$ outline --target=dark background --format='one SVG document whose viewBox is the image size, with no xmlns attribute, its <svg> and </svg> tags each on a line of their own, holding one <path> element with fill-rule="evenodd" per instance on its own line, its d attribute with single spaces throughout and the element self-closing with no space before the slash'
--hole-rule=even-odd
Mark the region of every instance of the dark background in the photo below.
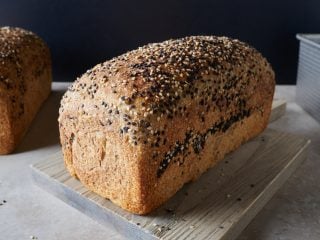
<svg viewBox="0 0 320 240">
<path fill-rule="evenodd" d="M 24 1 L 20 0 L 0 0 L 0 25 L 19 26 L 33 31 L 39 35 L 47 42 L 51 49 L 54 67 L 54 81 L 71 81 L 96 64 L 147 43 L 161 41 L 171 38 L 176 38 L 188 35 L 224 35 L 236 38 L 247 42 L 259 50 L 271 63 L 275 70 L 278 84 L 289 83 L 295 83 L 298 52 L 298 42 L 294 35 L 299 32 L 320 32 L 320 1 L 316 0 L 296 1 L 282 0 L 257 1 L 253 0 L 241 1 L 179 0 L 173 1 L 165 0 L 157 1 L 145 0 L 141 1 L 117 0 L 110 1 L 92 0 L 71 0 L 67 1 L 37 0 Z"/>
</svg>

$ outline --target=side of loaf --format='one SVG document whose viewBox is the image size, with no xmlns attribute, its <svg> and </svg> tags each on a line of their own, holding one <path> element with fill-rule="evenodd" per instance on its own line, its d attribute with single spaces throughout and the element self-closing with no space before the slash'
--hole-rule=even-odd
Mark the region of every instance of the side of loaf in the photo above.
<svg viewBox="0 0 320 240">
<path fill-rule="evenodd" d="M 268 124 L 275 84 L 273 69 L 264 57 L 253 48 L 240 41 L 224 37 L 206 36 L 196 36 L 147 45 L 100 64 L 88 71 L 75 81 L 64 96 L 61 102 L 59 121 L 60 137 L 66 166 L 72 175 L 77 177 L 87 188 L 112 201 L 124 209 L 137 214 L 146 214 L 161 205 L 177 192 L 185 183 L 197 179 L 200 175 L 242 144 L 262 132 Z"/>
<path fill-rule="evenodd" d="M 12 152 L 20 142 L 40 107 L 51 91 L 51 63 L 49 50 L 45 43 L 38 37 L 34 34 L 28 31 L 19 28 L 3 27 L 0 30 L 0 154 L 7 154 Z"/>
</svg>

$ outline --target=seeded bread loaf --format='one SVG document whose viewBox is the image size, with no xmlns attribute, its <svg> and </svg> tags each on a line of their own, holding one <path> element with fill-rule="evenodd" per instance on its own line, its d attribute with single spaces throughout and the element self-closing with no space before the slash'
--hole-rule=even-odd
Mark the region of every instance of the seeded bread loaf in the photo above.
<svg viewBox="0 0 320 240">
<path fill-rule="evenodd" d="M 185 183 L 195 180 L 204 172 L 246 141 L 262 132 L 268 123 L 275 85 L 274 74 L 268 62 L 253 48 L 242 42 L 225 37 L 205 36 L 196 36 L 147 45 L 100 64 L 88 71 L 74 82 L 62 99 L 59 120 L 60 134 L 65 164 L 70 173 L 78 178 L 87 188 L 112 201 L 124 209 L 137 214 L 146 214 L 159 206 L 176 193 Z"/>
<path fill-rule="evenodd" d="M 0 30 L 0 154 L 6 154 L 11 153 L 20 142 L 44 100 L 48 97 L 51 89 L 51 63 L 49 50 L 45 43 L 38 37 L 34 34 L 28 31 L 18 28 L 2 27 Z"/>
</svg>

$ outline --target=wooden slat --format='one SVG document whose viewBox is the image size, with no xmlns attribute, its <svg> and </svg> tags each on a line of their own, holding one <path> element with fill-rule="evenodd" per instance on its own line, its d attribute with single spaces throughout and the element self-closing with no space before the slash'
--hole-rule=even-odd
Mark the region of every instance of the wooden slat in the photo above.
<svg viewBox="0 0 320 240">
<path fill-rule="evenodd" d="M 269 119 L 269 122 L 272 122 L 276 120 L 285 114 L 286 108 L 286 102 L 283 100 L 279 99 L 275 99 L 273 102 L 272 106 L 272 110 L 271 115 Z"/>
<path fill-rule="evenodd" d="M 309 141 L 300 137 L 268 129 L 260 136 L 245 144 L 235 152 L 229 155 L 215 167 L 206 172 L 200 179 L 195 182 L 187 184 L 171 199 L 163 206 L 148 216 L 140 216 L 128 213 L 105 199 L 85 189 L 79 181 L 70 177 L 64 166 L 61 151 L 46 160 L 32 166 L 35 182 L 41 187 L 100 223 L 108 225 L 113 224 L 115 228 L 127 238 L 138 239 L 234 239 L 273 195 L 306 157 Z"/>
</svg>

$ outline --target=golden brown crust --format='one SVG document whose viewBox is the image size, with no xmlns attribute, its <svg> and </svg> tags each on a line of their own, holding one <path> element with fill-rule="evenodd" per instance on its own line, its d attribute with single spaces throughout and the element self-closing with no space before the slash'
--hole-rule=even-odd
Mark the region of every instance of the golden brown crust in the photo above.
<svg viewBox="0 0 320 240">
<path fill-rule="evenodd" d="M 239 41 L 224 37 L 206 36 L 195 36 L 148 45 L 98 65 L 75 81 L 62 100 L 59 119 L 61 141 L 66 165 L 71 174 L 76 176 L 90 189 L 111 200 L 123 208 L 138 214 L 146 214 L 160 205 L 169 198 L 187 182 L 196 178 L 222 158 L 241 144 L 261 132 L 266 126 L 270 112 L 275 83 L 274 74 L 268 62 L 254 49 Z"/>
<path fill-rule="evenodd" d="M 0 154 L 7 154 L 13 151 L 19 143 L 27 130 L 38 110 L 51 91 L 51 62 L 49 49 L 41 39 L 31 32 L 19 28 L 3 27 L 0 30 L 0 113 Z"/>
</svg>

